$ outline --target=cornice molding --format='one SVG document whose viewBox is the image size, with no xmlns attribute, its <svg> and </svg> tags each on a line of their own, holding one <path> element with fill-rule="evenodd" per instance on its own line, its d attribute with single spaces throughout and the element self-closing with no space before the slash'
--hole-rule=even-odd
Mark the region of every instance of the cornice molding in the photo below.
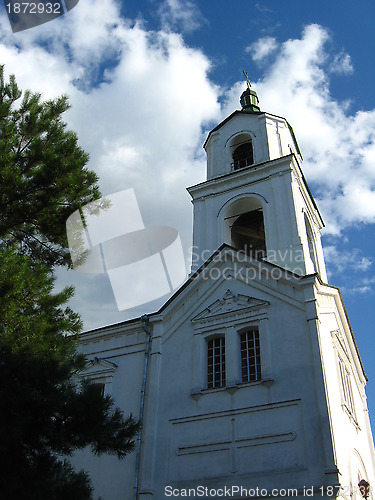
<svg viewBox="0 0 375 500">
<path fill-rule="evenodd" d="M 105 359 L 97 357 L 94 357 L 86 363 L 85 367 L 79 374 L 79 376 L 84 378 L 89 377 L 97 377 L 101 376 L 107 378 L 112 377 L 118 366 L 114 363 Z"/>
<path fill-rule="evenodd" d="M 252 316 L 256 313 L 260 315 L 265 312 L 269 306 L 269 302 L 241 294 L 235 294 L 229 288 L 222 298 L 218 299 L 202 311 L 191 320 L 195 327 L 209 323 L 215 323 L 233 316 L 237 317 L 246 315 L 247 317 Z"/>
</svg>

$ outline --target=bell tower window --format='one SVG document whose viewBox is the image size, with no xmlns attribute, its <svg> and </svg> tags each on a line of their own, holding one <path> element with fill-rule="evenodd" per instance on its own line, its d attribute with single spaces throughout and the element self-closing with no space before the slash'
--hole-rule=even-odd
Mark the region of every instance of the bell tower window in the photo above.
<svg viewBox="0 0 375 500">
<path fill-rule="evenodd" d="M 254 163 L 253 158 L 253 152 L 252 143 L 248 142 L 241 145 L 236 148 L 233 154 L 233 166 L 234 170 L 235 170 L 249 166 Z"/>
<path fill-rule="evenodd" d="M 231 235 L 232 245 L 239 250 L 243 250 L 247 255 L 251 255 L 253 257 L 261 257 L 265 256 L 266 251 L 265 234 L 263 214 L 262 208 L 244 213 L 237 218 L 234 222 L 231 229 Z"/>
<path fill-rule="evenodd" d="M 241 134 L 235 137 L 231 144 L 232 166 L 233 170 L 237 170 L 254 164 L 254 153 L 253 148 L 252 137 L 248 134 Z"/>
</svg>

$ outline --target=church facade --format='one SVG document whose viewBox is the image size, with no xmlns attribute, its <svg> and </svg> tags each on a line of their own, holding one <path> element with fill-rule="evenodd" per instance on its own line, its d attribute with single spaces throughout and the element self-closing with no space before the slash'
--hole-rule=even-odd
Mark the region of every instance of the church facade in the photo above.
<svg viewBox="0 0 375 500">
<path fill-rule="evenodd" d="M 302 158 L 292 129 L 285 119 L 260 110 L 256 93 L 249 87 L 241 96 L 242 109 L 233 113 L 210 132 L 204 146 L 207 153 L 207 180 L 188 189 L 194 205 L 193 266 L 190 277 L 160 310 L 150 315 L 81 334 L 80 349 L 88 358 L 86 376 L 103 385 L 104 391 L 115 399 L 116 405 L 142 419 L 142 430 L 134 452 L 121 461 L 113 457 L 94 457 L 88 452 L 77 454 L 74 464 L 90 471 L 97 500 L 156 500 L 178 496 L 250 498 L 269 496 L 278 498 L 287 496 L 356 499 L 373 497 L 375 458 L 365 393 L 366 377 L 339 289 L 328 284 L 320 237 L 323 221 L 301 170 Z"/>
</svg>

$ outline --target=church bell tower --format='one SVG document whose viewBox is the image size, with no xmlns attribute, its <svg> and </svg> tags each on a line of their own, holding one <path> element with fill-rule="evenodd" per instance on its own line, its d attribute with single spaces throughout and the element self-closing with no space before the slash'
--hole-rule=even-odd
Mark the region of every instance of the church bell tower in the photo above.
<svg viewBox="0 0 375 500">
<path fill-rule="evenodd" d="M 261 270 L 253 280 L 242 281 L 238 273 L 232 272 L 227 295 L 208 306 L 194 321 L 223 317 L 226 331 L 220 346 L 227 345 L 223 359 L 228 367 L 226 378 L 222 383 L 233 396 L 230 404 L 269 409 L 271 404 L 288 404 L 297 400 L 303 428 L 292 430 L 294 446 L 303 442 L 304 457 L 291 475 L 284 470 L 286 457 L 280 446 L 270 453 L 275 473 L 267 475 L 268 461 L 256 476 L 254 464 L 249 465 L 251 484 L 272 485 L 276 477 L 288 484 L 298 485 L 298 496 L 317 496 L 327 498 L 338 496 L 344 500 L 374 499 L 372 488 L 375 481 L 375 455 L 365 393 L 366 377 L 339 289 L 328 284 L 320 234 L 324 224 L 302 171 L 302 155 L 292 128 L 285 118 L 261 111 L 257 94 L 249 85 L 240 97 L 241 109 L 233 112 L 210 132 L 204 145 L 207 156 L 207 181 L 188 188 L 194 207 L 193 254 L 192 277 L 198 276 L 215 264 L 214 257 L 231 251 L 236 265 L 238 261 Z M 259 337 L 259 352 L 249 357 L 256 366 L 262 365 L 261 384 L 264 393 L 258 400 L 253 386 L 249 387 L 249 398 L 240 399 L 241 381 L 233 382 L 228 374 L 233 371 L 236 333 L 241 332 L 240 313 L 227 304 L 228 295 L 232 301 L 248 300 L 257 309 L 259 300 L 269 304 L 269 313 L 256 322 L 248 311 L 244 317 Z M 274 415 L 267 430 L 262 417 L 254 418 L 253 426 L 268 435 L 282 420 Z M 265 271 L 277 268 L 280 272 L 280 279 L 267 279 Z M 265 448 L 259 452 L 259 461 L 264 460 Z M 193 390 L 194 398 L 205 392 Z M 220 329 L 210 333 L 220 338 Z M 254 450 L 247 458 L 257 456 Z M 217 286 L 212 280 L 210 290 Z M 246 432 L 250 432 L 251 427 L 245 425 Z M 303 315 L 294 317 L 297 310 Z M 285 421 L 291 423 L 289 416 Z"/>
<path fill-rule="evenodd" d="M 258 97 L 248 82 L 248 87 L 241 96 L 240 102 L 243 109 L 235 111 L 210 132 L 204 146 L 207 153 L 207 181 L 188 189 L 194 203 L 193 270 L 197 269 L 223 242 L 254 258 L 260 258 L 295 273 L 300 276 L 317 273 L 323 282 L 327 282 L 327 278 L 321 243 L 320 232 L 324 224 L 301 169 L 302 157 L 292 129 L 286 119 L 260 110 Z"/>
</svg>

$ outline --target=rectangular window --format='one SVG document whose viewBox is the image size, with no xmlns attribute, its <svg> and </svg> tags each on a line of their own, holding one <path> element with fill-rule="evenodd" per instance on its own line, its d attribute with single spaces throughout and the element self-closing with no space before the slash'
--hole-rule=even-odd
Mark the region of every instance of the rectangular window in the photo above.
<svg viewBox="0 0 375 500">
<path fill-rule="evenodd" d="M 351 382 L 350 378 L 350 374 L 345 365 L 342 359 L 339 356 L 339 367 L 341 383 L 342 387 L 342 391 L 344 402 L 351 413 L 355 416 L 355 410 Z"/>
<path fill-rule="evenodd" d="M 261 370 L 260 347 L 259 332 L 256 328 L 245 332 L 240 335 L 241 360 L 242 376 L 242 382 L 249 382 L 261 380 Z"/>
<path fill-rule="evenodd" d="M 210 388 L 224 387 L 226 378 L 225 367 L 225 340 L 224 336 L 214 338 L 208 341 L 208 382 L 207 386 Z"/>
</svg>

